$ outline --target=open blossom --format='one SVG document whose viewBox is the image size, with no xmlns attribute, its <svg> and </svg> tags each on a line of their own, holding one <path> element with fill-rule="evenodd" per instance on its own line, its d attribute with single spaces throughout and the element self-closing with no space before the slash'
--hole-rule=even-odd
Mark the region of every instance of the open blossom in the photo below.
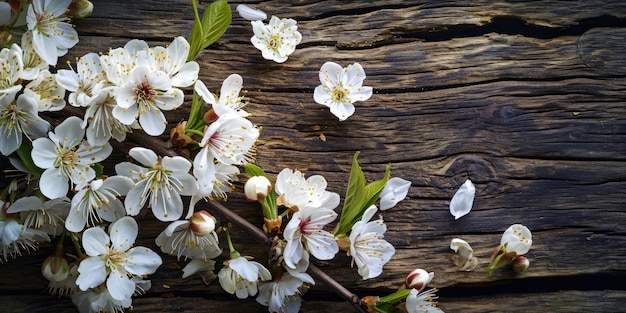
<svg viewBox="0 0 626 313">
<path fill-rule="evenodd" d="M 38 197 L 32 196 L 18 198 L 6 212 L 10 214 L 15 213 L 20 213 L 20 218 L 23 222 L 24 226 L 30 228 L 44 231 L 48 235 L 59 236 L 64 230 L 63 225 L 69 210 L 70 205 L 69 198 L 64 197 L 45 201 Z"/>
<path fill-rule="evenodd" d="M 362 66 L 358 63 L 350 64 L 347 68 L 342 68 L 339 64 L 332 62 L 325 62 L 322 66 L 319 72 L 319 76 L 321 84 L 314 89 L 314 99 L 316 103 L 329 107 L 332 114 L 338 117 L 341 121 L 345 120 L 355 112 L 354 102 L 359 101 L 364 101 L 370 98 L 374 92 L 372 87 L 363 86 L 363 82 L 366 76 Z"/>
<path fill-rule="evenodd" d="M 245 117 L 250 115 L 242 109 L 247 103 L 240 94 L 243 83 L 243 80 L 241 76 L 237 74 L 230 74 L 223 82 L 220 92 L 219 99 L 216 100 L 214 95 L 209 91 L 204 83 L 200 80 L 196 81 L 194 88 L 198 95 L 200 95 L 204 101 L 212 106 L 213 110 L 217 116 L 220 116 L 227 113 L 235 113 Z"/>
<path fill-rule="evenodd" d="M 99 224 L 104 221 L 113 222 L 126 215 L 126 211 L 119 197 L 126 194 L 133 187 L 133 182 L 130 178 L 118 175 L 102 179 L 92 180 L 89 185 L 77 192 L 72 199 L 71 204 L 71 208 L 65 222 L 65 226 L 69 231 L 76 232 L 80 232 L 86 227 L 91 227 Z"/>
<path fill-rule="evenodd" d="M 6 210 L 10 209 L 10 204 L 1 200 L 0 201 L 0 263 L 8 261 L 8 257 L 10 256 L 14 258 L 24 252 L 37 250 L 39 242 L 49 242 L 50 240 L 49 236 L 44 231 L 34 229 L 27 227 L 18 220 L 14 218 L 7 216 Z"/>
<path fill-rule="evenodd" d="M 131 296 L 119 300 L 114 298 L 106 286 L 102 285 L 84 291 L 80 290 L 72 294 L 72 301 L 77 307 L 80 313 L 100 313 L 104 312 L 115 313 L 122 313 L 124 310 L 132 307 L 132 300 Z M 144 294 L 147 290 L 151 288 L 151 281 L 142 279 L 138 277 L 132 277 L 131 280 L 134 285 L 134 293 L 139 294 Z"/>
<path fill-rule="evenodd" d="M 330 197 L 338 196 L 338 194 L 326 190 L 327 182 L 323 176 L 319 175 L 315 175 L 305 178 L 303 173 L 297 170 L 293 170 L 285 168 L 277 175 L 275 187 L 277 195 L 279 195 L 277 200 L 278 204 L 295 210 L 310 203 L 318 206 Z"/>
<path fill-rule="evenodd" d="M 273 15 L 267 25 L 259 20 L 251 21 L 254 35 L 251 39 L 252 44 L 258 49 L 262 51 L 263 58 L 274 61 L 278 63 L 282 63 L 286 61 L 288 57 L 295 51 L 296 46 L 301 42 L 302 38 L 301 33 L 297 31 L 297 22 L 292 19 L 281 19 Z"/>
<path fill-rule="evenodd" d="M 65 55 L 69 49 L 78 43 L 78 34 L 68 22 L 69 20 L 65 14 L 72 0 L 42 0 L 40 1 L 34 1 L 28 8 L 26 19 L 29 32 L 32 32 L 33 44 L 36 52 L 50 65 L 56 65 L 58 57 Z"/>
<path fill-rule="evenodd" d="M 62 69 L 57 71 L 56 77 L 59 84 L 69 91 L 68 101 L 72 106 L 79 107 L 88 107 L 96 96 L 106 85 L 106 72 L 102 66 L 100 56 L 95 53 L 89 53 L 76 60 L 76 71 L 72 70 L 66 70 Z"/>
<path fill-rule="evenodd" d="M 168 157 L 157 156 L 153 151 L 145 148 L 136 147 L 129 150 L 129 155 L 142 164 L 141 166 L 127 162 L 116 164 L 116 172 L 120 175 L 131 177 L 135 183 L 127 195 L 124 203 L 128 214 L 133 216 L 137 215 L 147 202 L 156 218 L 162 221 L 174 221 L 181 217 L 183 210 L 181 195 L 192 196 L 198 188 L 195 178 L 190 174 L 191 164 L 188 160 L 180 156 Z"/>
<path fill-rule="evenodd" d="M 15 94 L 21 90 L 22 88 L 20 79 L 23 71 L 22 50 L 17 44 L 13 44 L 10 48 L 3 48 L 0 52 L 0 95 Z"/>
<path fill-rule="evenodd" d="M 54 132 L 49 132 L 49 138 L 40 138 L 33 141 L 32 159 L 37 166 L 45 170 L 40 179 L 40 190 L 47 198 L 57 198 L 65 196 L 69 190 L 68 181 L 80 188 L 95 178 L 95 171 L 90 166 L 107 158 L 113 150 L 108 143 L 101 146 L 92 146 L 83 140 L 85 130 L 81 128 L 82 119 L 73 116 L 68 118 L 56 127 Z"/>
<path fill-rule="evenodd" d="M 20 76 L 23 80 L 32 80 L 36 78 L 41 70 L 48 70 L 49 66 L 37 53 L 33 45 L 33 39 L 32 41 L 33 33 L 31 32 L 27 32 L 22 36 L 21 44 L 23 68 L 22 72 Z"/>
<path fill-rule="evenodd" d="M 0 153 L 4 155 L 8 155 L 14 152 L 21 146 L 23 139 L 23 135 L 32 140 L 45 136 L 50 127 L 49 123 L 38 116 L 37 109 L 37 103 L 31 98 L 23 94 L 15 100 L 14 95 L 8 95 L 0 96 Z"/>
<path fill-rule="evenodd" d="M 322 229 L 328 224 L 334 221 L 338 215 L 333 210 L 340 203 L 340 198 L 336 193 L 335 196 L 328 197 L 326 201 L 319 206 L 313 203 L 302 206 L 299 211 L 293 214 L 291 219 L 284 229 L 284 237 L 287 242 L 283 254 L 286 265 L 291 268 L 295 268 L 297 263 L 302 259 L 305 249 L 318 259 L 323 260 L 329 260 L 333 258 L 339 249 L 334 235 Z"/>
<path fill-rule="evenodd" d="M 131 70 L 136 67 L 136 60 L 138 52 L 149 49 L 148 45 L 144 40 L 133 39 L 128 42 L 122 47 L 109 50 L 107 54 L 101 56 L 101 64 L 106 73 L 107 81 L 114 86 L 121 87 L 125 85 L 128 81 Z"/>
<path fill-rule="evenodd" d="M 135 292 L 135 282 L 130 278 L 154 273 L 162 262 L 158 254 L 148 248 L 139 246 L 132 248 L 138 233 L 138 224 L 132 217 L 123 217 L 109 226 L 109 235 L 101 228 L 97 227 L 89 228 L 83 232 L 82 243 L 88 257 L 81 262 L 78 269 L 79 275 L 76 282 L 80 289 L 84 291 L 98 286 L 106 281 L 106 286 L 112 298 L 116 300 L 128 299 Z"/>
<path fill-rule="evenodd" d="M 436 307 L 437 302 L 433 300 L 435 300 L 438 298 L 435 293 L 437 289 L 430 289 L 426 291 L 422 292 L 416 289 L 412 289 L 406 299 L 406 309 L 408 313 L 432 313 L 443 312 L 442 310 Z"/>
<path fill-rule="evenodd" d="M 475 187 L 473 183 L 468 179 L 467 179 L 461 187 L 457 191 L 454 195 L 450 203 L 450 211 L 453 216 L 457 219 L 467 214 L 471 211 L 473 205 L 475 194 Z"/>
<path fill-rule="evenodd" d="M 187 61 L 190 45 L 184 37 L 180 36 L 174 39 L 167 47 L 158 46 L 143 50 L 137 51 L 137 66 L 145 66 L 151 71 L 163 71 L 171 80 L 172 87 L 188 87 L 194 84 L 198 78 L 199 66 L 197 62 L 193 61 Z"/>
<path fill-rule="evenodd" d="M 37 77 L 25 86 L 24 93 L 32 98 L 37 102 L 39 111 L 60 111 L 66 104 L 64 97 L 65 95 L 65 89 L 56 82 L 56 75 L 51 74 L 48 70 L 42 70 Z"/>
<path fill-rule="evenodd" d="M 201 259 L 205 261 L 215 258 L 222 253 L 217 234 L 213 231 L 205 235 L 199 236 L 195 234 L 188 220 L 180 220 L 169 223 L 168 227 L 157 236 L 155 243 L 160 247 L 162 252 L 175 256 L 180 259 L 182 257 L 194 259 Z"/>
<path fill-rule="evenodd" d="M 177 88 L 173 88 L 171 80 L 165 72 L 161 71 L 150 71 L 148 67 L 144 66 L 137 66 L 131 70 L 126 84 L 118 89 L 115 97 L 117 101 L 117 105 L 112 112 L 114 117 L 126 125 L 131 125 L 137 120 L 146 133 L 153 136 L 161 135 L 165 130 L 167 121 L 162 111 L 168 111 L 178 108 L 184 102 L 184 96 L 183 91 Z"/>
<path fill-rule="evenodd" d="M 373 278 L 379 276 L 382 272 L 383 267 L 391 258 L 395 253 L 395 248 L 388 242 L 383 239 L 386 227 L 382 219 L 371 221 L 370 220 L 378 210 L 373 204 L 363 214 L 362 219 L 354 224 L 350 233 L 350 254 L 353 258 L 353 262 L 357 264 L 359 274 L 365 279 Z"/>
<path fill-rule="evenodd" d="M 228 260 L 226 266 L 219 271 L 218 276 L 220 284 L 225 291 L 231 294 L 235 294 L 240 299 L 244 299 L 249 296 L 253 296 L 257 294 L 257 281 L 263 281 L 270 280 L 272 277 L 269 271 L 264 266 L 257 262 L 248 260 L 247 258 L 239 256 L 239 257 Z"/>
<path fill-rule="evenodd" d="M 383 211 L 393 207 L 399 202 L 403 200 L 407 195 L 409 189 L 411 185 L 411 182 L 398 177 L 393 177 L 386 183 L 380 195 L 380 210 Z"/>
<path fill-rule="evenodd" d="M 303 283 L 314 284 L 314 280 L 306 273 L 296 273 L 286 272 L 277 280 L 269 282 L 261 282 L 258 287 L 259 291 L 256 301 L 261 304 L 269 307 L 269 312 L 276 312 L 295 313 L 299 312 L 301 301 L 301 288 L 305 288 Z"/>
<path fill-rule="evenodd" d="M 132 123 L 129 125 L 124 124 L 114 117 L 113 112 L 116 106 L 116 101 L 112 98 L 108 92 L 101 92 L 96 95 L 91 103 L 87 108 L 85 115 L 85 120 L 81 126 L 85 128 L 87 141 L 92 145 L 103 145 L 113 138 L 120 142 L 124 141 L 127 133 L 131 133 L 133 128 L 138 130 L 139 126 L 137 122 Z"/>
</svg>

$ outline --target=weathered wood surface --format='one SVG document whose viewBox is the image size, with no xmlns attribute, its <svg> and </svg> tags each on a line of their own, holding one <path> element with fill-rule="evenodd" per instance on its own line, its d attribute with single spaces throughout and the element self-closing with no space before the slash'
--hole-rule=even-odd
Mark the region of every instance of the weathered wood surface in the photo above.
<svg viewBox="0 0 626 313">
<path fill-rule="evenodd" d="M 524 312 L 542 310 L 553 312 L 623 312 L 626 271 L 626 56 L 626 5 L 616 1 L 384 1 L 380 2 L 306 1 L 261 1 L 252 5 L 274 15 L 296 19 L 304 40 L 284 65 L 264 60 L 248 41 L 252 34 L 250 24 L 234 13 L 233 24 L 222 38 L 200 56 L 201 77 L 211 90 L 218 90 L 222 80 L 233 72 L 243 76 L 253 122 L 263 126 L 256 162 L 272 175 L 287 166 L 327 177 L 329 189 L 344 194 L 352 153 L 361 151 L 360 162 L 369 180 L 380 178 L 386 164 L 391 162 L 392 174 L 412 181 L 408 199 L 383 214 L 389 228 L 386 237 L 398 251 L 379 278 L 362 282 L 346 256 L 340 255 L 332 262 L 317 262 L 320 267 L 358 295 L 385 295 L 398 286 L 411 269 L 420 267 L 436 273 L 431 285 L 440 288 L 439 307 L 448 312 Z M 178 35 L 187 35 L 193 22 L 189 1 L 94 1 L 94 16 L 76 22 L 81 41 L 67 58 L 123 45 L 128 39 L 141 38 L 152 44 L 165 44 Z M 209 308 L 227 312 L 265 312 L 254 300 L 239 301 L 221 291 L 216 282 L 206 287 L 198 278 L 180 279 L 183 263 L 164 255 L 164 265 L 151 278 L 153 287 L 147 295 L 134 299 L 135 312 L 193 312 Z M 37 267 L 49 251 L 45 250 L 0 266 L 0 300 L 9 311 L 74 312 L 70 300 L 49 298 L 43 291 L 46 284 Z M 312 90 L 319 84 L 318 70 L 326 60 L 344 65 L 360 61 L 367 73 L 366 85 L 375 87 L 375 94 L 369 101 L 357 104 L 356 114 L 343 123 L 313 101 Z M 532 267 L 520 276 L 505 270 L 486 275 L 486 264 L 503 231 L 513 223 L 523 223 L 532 230 L 534 244 L 528 255 Z M 352 308 L 319 284 L 306 293 L 302 312 L 348 311 Z M 473 212 L 457 221 L 448 212 L 449 199 L 467 177 L 476 184 L 477 192 Z M 451 262 L 450 240 L 456 236 L 471 242 L 480 261 L 477 270 L 460 273 Z M 259 210 L 234 192 L 226 205 L 259 226 Z M 153 239 L 166 226 L 148 216 L 141 219 L 139 244 L 154 247 Z M 263 259 L 264 247 L 236 230 L 234 240 L 241 249 Z M 170 121 L 182 120 L 187 112 L 178 110 L 168 115 Z"/>
</svg>

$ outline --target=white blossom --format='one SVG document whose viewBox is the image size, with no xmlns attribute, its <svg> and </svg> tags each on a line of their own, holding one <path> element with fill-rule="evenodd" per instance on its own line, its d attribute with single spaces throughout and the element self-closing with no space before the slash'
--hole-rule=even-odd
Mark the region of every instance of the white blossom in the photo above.
<svg viewBox="0 0 626 313">
<path fill-rule="evenodd" d="M 438 298 L 435 293 L 437 289 L 430 289 L 426 291 L 420 293 L 417 289 L 412 289 L 406 299 L 406 309 L 408 313 L 434 313 L 443 312 L 442 310 L 436 307 L 437 302 L 433 300 L 435 300 Z"/>
<path fill-rule="evenodd" d="M 50 65 L 56 65 L 58 57 L 65 55 L 69 49 L 78 43 L 78 36 L 74 28 L 68 23 L 69 19 L 65 14 L 72 0 L 41 0 L 39 1 L 34 1 L 28 8 L 26 19 L 29 32 L 32 32 L 33 45 L 37 53 Z"/>
<path fill-rule="evenodd" d="M 139 246 L 132 248 L 138 233 L 137 222 L 131 217 L 123 217 L 109 226 L 109 236 L 105 233 L 103 229 L 98 227 L 89 228 L 83 232 L 82 243 L 88 257 L 81 262 L 78 269 L 79 275 L 76 282 L 80 289 L 84 291 L 98 286 L 106 281 L 106 285 L 112 299 L 120 301 L 129 298 L 135 292 L 135 282 L 129 277 L 153 274 L 162 262 L 158 254 L 148 248 Z"/>
<path fill-rule="evenodd" d="M 451 214 L 455 217 L 455 220 L 469 213 L 472 208 L 475 195 L 475 187 L 471 181 L 468 178 L 461 187 L 457 191 L 454 195 L 450 203 L 450 210 Z"/>
<path fill-rule="evenodd" d="M 163 231 L 158 235 L 155 241 L 160 248 L 162 252 L 175 256 L 179 259 L 183 256 L 186 258 L 207 260 L 215 258 L 222 253 L 217 235 L 214 231 L 203 236 L 196 235 L 191 228 L 188 220 L 179 220 L 173 222 Z"/>
<path fill-rule="evenodd" d="M 25 252 L 33 251 L 37 250 L 39 242 L 49 242 L 50 240 L 49 236 L 43 231 L 30 228 L 25 226 L 16 219 L 7 217 L 4 211 L 6 206 L 10 209 L 9 203 L 0 200 L 0 263 L 8 261 L 9 255 L 13 258 Z"/>
<path fill-rule="evenodd" d="M 40 190 L 47 198 L 57 198 L 65 196 L 68 191 L 68 180 L 73 186 L 77 186 L 79 190 L 95 177 L 95 171 L 90 166 L 107 158 L 113 150 L 108 143 L 101 146 L 92 146 L 83 140 L 85 130 L 81 128 L 82 119 L 73 116 L 68 118 L 56 127 L 54 132 L 49 132 L 49 138 L 40 138 L 33 141 L 33 148 L 31 155 L 35 165 L 45 170 L 40 178 Z"/>
<path fill-rule="evenodd" d="M 519 224 L 514 224 L 509 227 L 503 234 L 501 238 L 500 246 L 505 248 L 507 253 L 513 251 L 518 255 L 526 254 L 529 250 L 532 244 L 532 235 L 530 231 L 526 226 Z"/>
<path fill-rule="evenodd" d="M 34 196 L 18 198 L 7 211 L 7 213 L 20 213 L 20 218 L 23 222 L 24 226 L 30 228 L 44 231 L 47 235 L 59 236 L 64 230 L 63 224 L 68 214 L 70 206 L 70 200 L 66 197 L 58 198 L 45 201 L 38 197 Z"/>
<path fill-rule="evenodd" d="M 364 101 L 370 98 L 373 93 L 373 87 L 363 86 L 363 81 L 367 77 L 362 67 L 359 63 L 350 64 L 347 68 L 342 68 L 339 64 L 332 62 L 325 62 L 322 66 L 319 72 L 319 76 L 321 84 L 314 89 L 314 99 L 316 103 L 329 107 L 332 114 L 339 118 L 340 121 L 345 120 L 355 112 L 354 102 L 359 101 Z"/>
<path fill-rule="evenodd" d="M 295 51 L 296 46 L 301 42 L 302 38 L 301 33 L 297 31 L 297 22 L 292 19 L 281 19 L 273 15 L 267 25 L 258 20 L 251 22 L 253 29 L 254 35 L 251 39 L 252 44 L 258 49 L 261 50 L 263 58 L 274 61 L 278 63 L 282 63 L 286 61 L 288 57 Z"/>
<path fill-rule="evenodd" d="M 8 155 L 14 152 L 21 146 L 24 135 L 31 140 L 45 136 L 50 127 L 49 123 L 38 116 L 37 109 L 37 103 L 31 98 L 22 94 L 15 100 L 13 94 L 0 96 L 0 152 L 4 155 Z"/>
<path fill-rule="evenodd" d="M 333 209 L 340 203 L 340 197 L 336 193 L 335 196 L 328 197 L 326 201 L 319 206 L 313 203 L 310 203 L 300 208 L 298 212 L 294 213 L 284 230 L 284 237 L 287 242 L 283 252 L 284 261 L 288 267 L 295 268 L 297 263 L 302 259 L 305 249 L 318 259 L 323 260 L 331 260 L 339 250 L 335 237 L 329 232 L 322 229 L 328 224 L 334 221 L 337 216 Z"/>
<path fill-rule="evenodd" d="M 269 312 L 275 312 L 296 313 L 299 311 L 301 300 L 301 289 L 305 288 L 303 283 L 314 284 L 313 280 L 307 273 L 299 273 L 294 276 L 292 273 L 286 272 L 277 280 L 269 282 L 262 282 L 258 284 L 258 294 L 256 301 L 263 305 L 268 306 Z"/>
<path fill-rule="evenodd" d="M 89 53 L 76 60 L 76 71 L 72 70 L 58 70 L 56 76 L 58 83 L 70 92 L 68 97 L 68 101 L 72 106 L 79 107 L 88 107 L 93 101 L 98 94 L 106 85 L 106 72 L 102 66 L 100 56 L 95 53 Z"/>
<path fill-rule="evenodd" d="M 35 100 L 38 106 L 38 111 L 58 111 L 64 108 L 66 104 L 64 97 L 65 95 L 65 90 L 62 86 L 58 84 L 55 77 L 56 75 L 51 74 L 48 70 L 41 70 L 36 78 L 27 84 L 24 89 L 24 94 Z"/>
<path fill-rule="evenodd" d="M 302 207 L 312 202 L 314 206 L 318 206 L 327 201 L 329 197 L 335 197 L 339 195 L 326 190 L 327 182 L 323 176 L 319 175 L 315 175 L 305 178 L 304 173 L 297 170 L 292 170 L 286 167 L 277 175 L 275 186 L 277 195 L 279 196 L 277 200 L 278 204 L 294 209 Z"/>
<path fill-rule="evenodd" d="M 158 156 L 151 150 L 137 146 L 129 151 L 129 155 L 144 166 L 140 166 L 129 162 L 123 162 L 116 165 L 116 174 L 130 177 L 135 182 L 125 199 L 124 204 L 128 214 L 133 216 L 137 215 L 147 202 L 155 217 L 162 221 L 174 221 L 181 217 L 183 210 L 181 195 L 192 196 L 198 188 L 195 178 L 189 172 L 192 164 L 185 158 L 178 156 L 171 157 L 167 156 L 163 157 Z"/>
<path fill-rule="evenodd" d="M 379 276 L 382 272 L 383 267 L 391 258 L 395 253 L 395 248 L 388 242 L 383 239 L 386 231 L 386 226 L 382 219 L 371 221 L 370 220 L 378 210 L 375 205 L 371 205 L 364 213 L 361 220 L 354 224 L 349 236 L 350 242 L 350 254 L 353 258 L 353 262 L 357 265 L 359 274 L 365 279 L 373 278 Z"/>
<path fill-rule="evenodd" d="M 187 61 L 190 45 L 184 37 L 180 36 L 174 39 L 167 47 L 158 46 L 143 50 L 137 51 L 137 66 L 143 66 L 148 67 L 150 71 L 163 71 L 171 80 L 172 87 L 188 87 L 194 84 L 198 77 L 199 67 L 198 63 L 194 61 Z"/>
<path fill-rule="evenodd" d="M 10 48 L 3 48 L 0 52 L 0 96 L 8 94 L 15 94 L 22 89 L 21 81 L 20 79 L 23 71 L 22 50 L 17 44 L 13 44 Z"/>
<path fill-rule="evenodd" d="M 233 113 L 241 115 L 243 118 L 250 115 L 242 109 L 247 103 L 240 94 L 243 83 L 243 80 L 241 76 L 237 74 L 230 74 L 223 82 L 220 92 L 219 99 L 216 100 L 214 95 L 210 92 L 201 80 L 197 80 L 194 86 L 196 93 L 201 96 L 204 101 L 211 105 L 216 115 L 219 116 L 229 113 Z"/>
<path fill-rule="evenodd" d="M 235 294 L 240 300 L 257 294 L 257 282 L 270 280 L 272 277 L 269 271 L 264 266 L 259 263 L 254 261 L 250 261 L 246 258 L 242 256 L 228 260 L 226 266 L 219 271 L 218 276 L 220 284 L 225 291 L 231 294 Z"/>
</svg>

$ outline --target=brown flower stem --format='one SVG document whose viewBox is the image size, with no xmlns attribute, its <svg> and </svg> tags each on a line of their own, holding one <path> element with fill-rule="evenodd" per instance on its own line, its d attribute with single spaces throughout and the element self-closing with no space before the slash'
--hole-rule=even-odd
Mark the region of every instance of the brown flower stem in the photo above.
<svg viewBox="0 0 626 313">
<path fill-rule="evenodd" d="M 237 214 L 233 212 L 217 201 L 209 201 L 208 204 L 209 208 L 214 215 L 235 225 L 243 230 L 248 234 L 258 241 L 264 243 L 268 248 L 268 249 L 272 247 L 272 238 L 267 235 L 266 233 Z M 322 282 L 330 289 L 342 298 L 347 301 L 360 313 L 366 313 L 360 306 L 361 300 L 359 296 L 352 293 L 318 267 L 312 264 L 310 264 L 307 272 L 315 279 Z"/>
</svg>

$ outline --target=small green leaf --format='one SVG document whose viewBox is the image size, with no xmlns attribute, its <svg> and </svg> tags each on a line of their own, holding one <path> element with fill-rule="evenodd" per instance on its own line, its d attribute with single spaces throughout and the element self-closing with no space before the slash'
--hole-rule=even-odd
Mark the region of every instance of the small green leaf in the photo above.
<svg viewBox="0 0 626 313">
<path fill-rule="evenodd" d="M 366 209 L 376 202 L 389 179 L 390 173 L 390 165 L 388 165 L 385 172 L 385 176 L 381 180 L 375 181 L 365 186 L 365 199 L 367 199 L 363 208 Z"/>
<path fill-rule="evenodd" d="M 230 25 L 232 18 L 232 14 L 230 6 L 226 0 L 217 0 L 209 5 L 205 11 L 202 19 L 202 23 L 204 35 L 203 45 L 202 49 L 207 47 L 219 39 L 224 33 Z"/>
<path fill-rule="evenodd" d="M 103 174 L 104 170 L 104 166 L 99 163 L 95 163 L 91 165 L 91 168 L 94 169 L 94 170 L 96 174 L 95 178 L 100 178 Z"/>
<path fill-rule="evenodd" d="M 267 177 L 266 173 L 264 172 L 262 168 L 254 164 L 249 163 L 244 165 L 245 169 L 245 170 L 248 175 L 248 176 L 252 177 L 253 176 L 263 176 Z"/>
<path fill-rule="evenodd" d="M 357 159 L 360 152 L 356 152 L 353 158 L 353 160 L 344 201 L 344 205 L 341 213 L 340 220 L 334 233 L 335 236 L 347 233 L 351 228 L 355 219 L 360 213 L 362 216 L 361 209 L 365 200 L 365 184 L 366 182 L 364 174 L 358 163 Z"/>
<path fill-rule="evenodd" d="M 204 37 L 202 26 L 198 11 L 196 0 L 192 0 L 193 7 L 194 11 L 194 23 L 189 38 L 190 48 L 190 52 L 187 61 L 190 61 L 194 59 L 202 48 L 201 47 Z"/>
</svg>

